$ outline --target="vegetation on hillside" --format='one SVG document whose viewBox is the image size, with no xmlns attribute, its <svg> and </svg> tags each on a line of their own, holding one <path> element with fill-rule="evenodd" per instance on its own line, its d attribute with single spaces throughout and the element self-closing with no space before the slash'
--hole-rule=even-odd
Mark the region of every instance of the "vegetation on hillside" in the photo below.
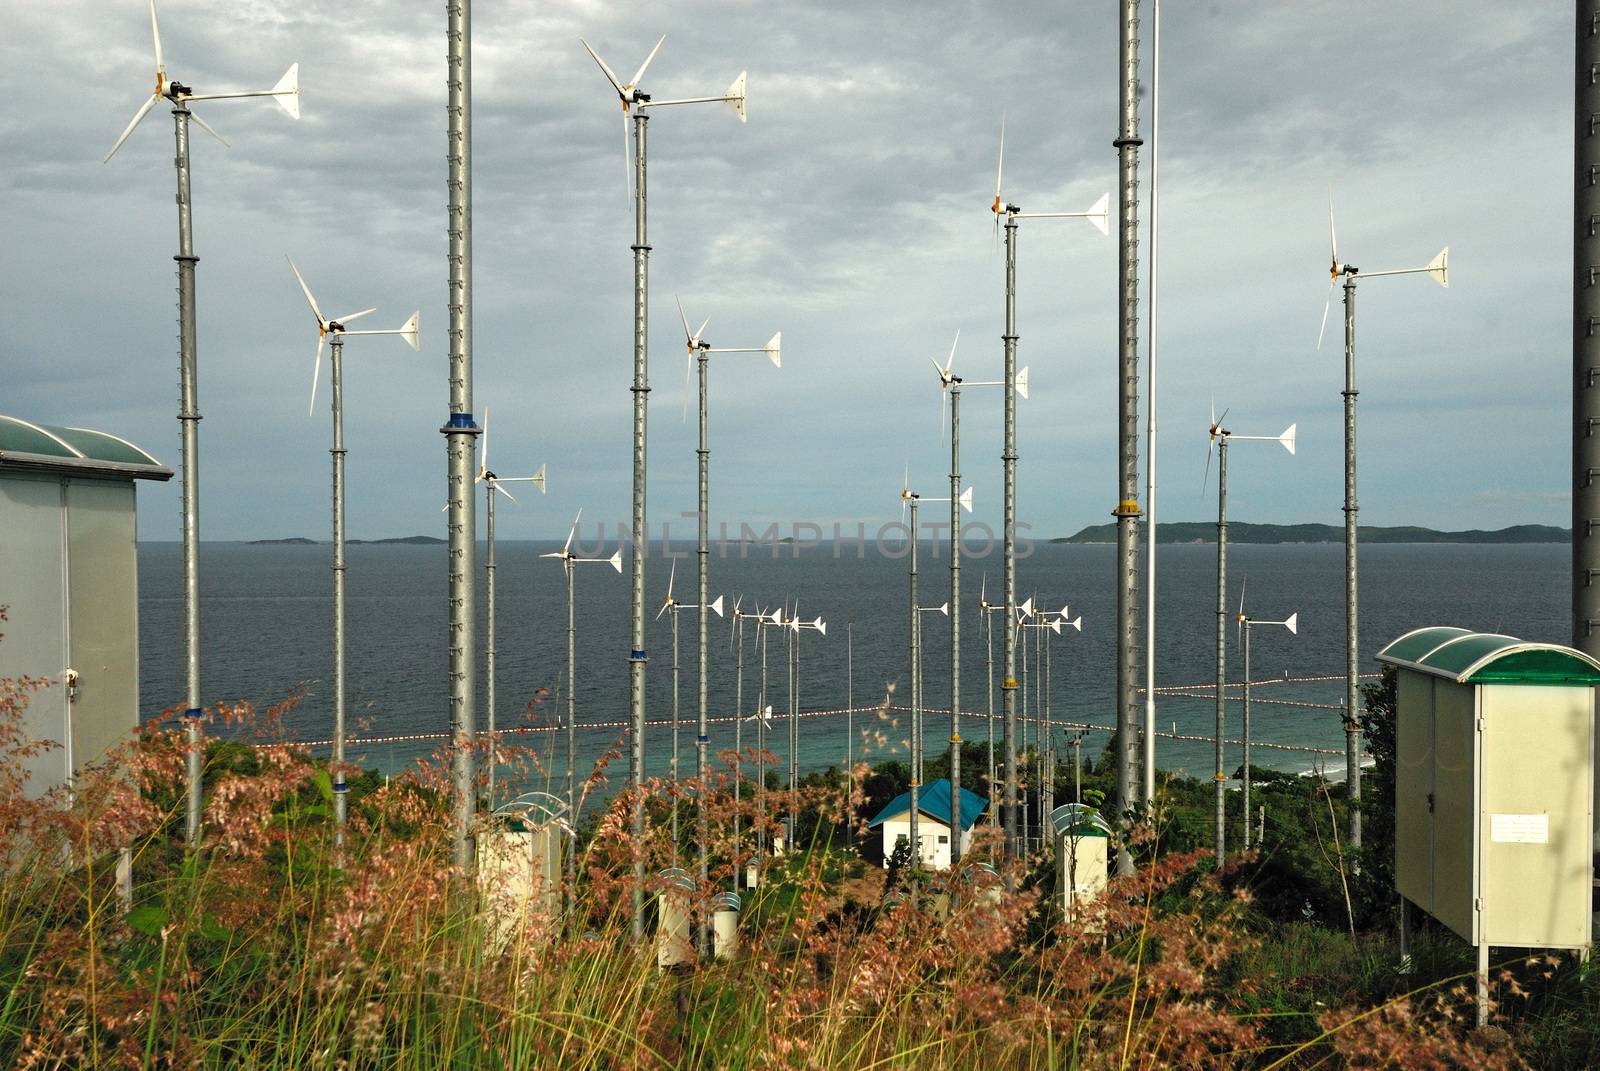
<svg viewBox="0 0 1600 1071">
<path fill-rule="evenodd" d="M 22 711 L 42 681 L 0 681 L 0 963 L 0 1063 L 22 1067 L 432 1068 L 1266 1067 L 1573 1067 L 1595 1062 L 1597 984 L 1567 959 L 1522 956 L 1497 969 L 1497 1026 L 1472 1030 L 1466 949 L 1447 934 L 1420 934 L 1413 974 L 1397 974 L 1375 799 L 1359 875 L 1339 844 L 1342 803 L 1322 780 L 1257 774 L 1267 817 L 1265 845 L 1217 870 L 1209 856 L 1209 784 L 1169 779 L 1155 823 L 1137 823 L 1125 843 L 1140 865 L 1091 911 L 1066 919 L 1047 855 L 1007 863 L 985 829 L 960 869 L 943 875 L 877 865 L 861 820 L 897 790 L 903 766 L 856 767 L 852 797 L 838 778 L 813 777 L 792 800 L 804 815 L 799 851 L 757 861 L 763 880 L 745 896 L 738 958 L 661 974 L 652 947 L 630 938 L 633 863 L 653 874 L 676 861 L 693 872 L 696 786 L 647 785 L 648 832 L 630 835 L 632 796 L 620 793 L 583 825 L 578 881 L 549 913 L 475 885 L 451 866 L 447 768 L 426 762 L 402 778 L 356 778 L 342 855 L 333 842 L 331 782 L 324 764 L 276 738 L 281 711 L 223 707 L 215 717 L 260 741 L 211 745 L 206 756 L 205 848 L 183 846 L 183 737 L 176 722 L 153 724 L 65 794 L 30 795 L 22 765 L 39 747 L 22 737 Z M 712 879 L 692 895 L 698 907 L 728 885 L 731 853 L 749 848 L 753 827 L 772 834 L 792 801 L 786 792 L 757 793 L 725 772 L 706 788 Z M 1385 690 L 1369 691 L 1369 733 L 1383 779 Z M 132 905 L 120 901 L 114 864 L 121 847 L 133 850 Z M 1085 796 L 1104 799 L 1110 772 L 1102 762 L 1085 773 Z M 612 775 L 608 758 L 592 771 L 585 790 L 598 795 Z M 527 778 L 541 778 L 534 756 L 512 753 Z M 681 844 L 669 837 L 672 801 L 680 804 Z M 1057 775 L 1058 794 L 1073 792 L 1070 768 Z"/>
</svg>

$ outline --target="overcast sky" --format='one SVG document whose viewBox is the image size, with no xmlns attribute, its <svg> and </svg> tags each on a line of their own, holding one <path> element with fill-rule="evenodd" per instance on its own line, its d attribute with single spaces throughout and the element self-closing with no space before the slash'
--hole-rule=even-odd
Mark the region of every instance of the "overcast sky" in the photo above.
<svg viewBox="0 0 1600 1071">
<path fill-rule="evenodd" d="M 1029 210 L 1081 210 L 1116 185 L 1117 5 L 503 2 L 475 5 L 475 411 L 492 406 L 494 468 L 513 476 L 549 464 L 549 495 L 500 512 L 502 538 L 560 537 L 581 505 L 587 522 L 626 518 L 630 475 L 631 243 L 616 96 L 577 42 L 582 34 L 623 77 L 668 33 L 643 87 L 658 97 L 715 94 L 748 68 L 749 124 L 716 105 L 662 110 L 650 124 L 652 525 L 694 508 L 694 428 L 681 422 L 685 368 L 674 293 L 717 346 L 758 345 L 783 330 L 783 370 L 755 358 L 712 358 L 712 517 L 754 523 L 892 521 L 906 457 L 915 486 L 942 495 L 948 463 L 932 366 L 961 329 L 956 371 L 979 380 L 1000 374 L 1003 288 L 990 211 L 1001 112 L 1008 112 L 1006 196 Z M 1299 426 L 1299 455 L 1244 442 L 1231 453 L 1230 513 L 1236 520 L 1340 523 L 1342 358 L 1337 305 L 1321 352 L 1315 346 L 1327 285 L 1327 189 L 1333 183 L 1342 257 L 1368 270 L 1420 266 L 1451 245 L 1450 290 L 1418 277 L 1374 279 L 1359 288 L 1362 523 L 1476 527 L 1569 522 L 1572 11 L 1560 2 L 1325 5 L 1234 2 L 1168 5 L 1163 32 L 1160 341 L 1162 519 L 1214 517 L 1214 488 L 1201 495 L 1210 396 L 1240 434 Z M 316 328 L 283 259 L 293 254 L 326 311 L 379 307 L 372 326 L 395 326 L 421 308 L 422 353 L 389 338 L 351 339 L 345 354 L 351 535 L 441 534 L 447 385 L 444 5 L 383 0 L 165 0 L 160 10 L 168 74 L 199 92 L 270 87 L 293 60 L 301 63 L 302 120 L 258 99 L 195 106 L 233 145 L 194 132 L 204 537 L 327 536 L 328 395 L 306 416 Z M 0 250 L 0 413 L 114 431 L 178 466 L 172 135 L 168 109 L 157 108 L 109 165 L 100 161 L 154 82 L 144 0 L 61 0 L 7 8 L 0 37 L 5 242 Z M 1116 499 L 1116 242 L 1078 221 L 1024 221 L 1019 272 L 1019 362 L 1031 366 L 1032 398 L 1020 406 L 1020 517 L 1045 536 L 1108 520 Z M 976 486 L 977 520 L 997 519 L 1001 492 L 999 392 L 971 390 L 963 407 L 964 472 Z M 141 488 L 144 539 L 178 539 L 178 481 Z"/>
</svg>

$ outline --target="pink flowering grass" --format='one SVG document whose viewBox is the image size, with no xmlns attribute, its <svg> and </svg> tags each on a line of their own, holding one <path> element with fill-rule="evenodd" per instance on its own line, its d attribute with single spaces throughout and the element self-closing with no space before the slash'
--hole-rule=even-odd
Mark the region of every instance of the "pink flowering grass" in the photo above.
<svg viewBox="0 0 1600 1071">
<path fill-rule="evenodd" d="M 758 757 L 726 755 L 704 792 L 712 868 L 692 899 L 702 909 L 747 861 L 763 868 L 761 887 L 746 891 L 738 958 L 662 975 L 651 946 L 630 939 L 634 863 L 650 874 L 676 863 L 696 875 L 699 785 L 654 783 L 604 801 L 611 755 L 590 773 L 584 792 L 599 819 L 578 852 L 578 888 L 561 890 L 559 912 L 520 912 L 510 925 L 485 918 L 477 884 L 452 868 L 448 767 L 440 756 L 386 782 L 356 779 L 342 857 L 335 854 L 327 765 L 280 739 L 282 707 L 262 712 L 231 705 L 210 718 L 252 745 L 215 745 L 208 751 L 202 851 L 183 846 L 183 736 L 175 720 L 153 723 L 65 790 L 31 795 L 20 762 L 39 748 L 20 735 L 21 711 L 42 682 L 0 681 L 0 1016 L 0 1064 L 25 1068 L 136 1067 L 301 1068 L 969 1068 L 1321 1066 L 1517 1067 L 1509 1048 L 1471 1031 L 1463 992 L 1439 986 L 1373 1005 L 1342 1004 L 1303 1016 L 1303 1039 L 1287 1045 L 1271 1029 L 1241 972 L 1263 949 L 1247 923 L 1250 902 L 1197 854 L 1156 854 L 1152 834 L 1135 841 L 1143 865 L 1076 923 L 1064 920 L 1047 875 L 1003 858 L 988 830 L 955 873 L 900 875 L 894 889 L 846 843 L 861 802 L 834 788 L 766 793 L 759 811 L 749 783 L 734 802 L 735 777 Z M 819 815 L 817 839 L 780 859 L 752 859 L 753 830 L 774 833 L 790 805 Z M 502 767 L 538 777 L 550 758 L 502 747 Z M 133 854 L 132 910 L 120 901 L 114 866 L 121 848 Z M 632 808 L 642 801 L 650 818 L 643 838 L 632 835 Z M 683 836 L 670 838 L 672 797 L 678 794 Z"/>
</svg>

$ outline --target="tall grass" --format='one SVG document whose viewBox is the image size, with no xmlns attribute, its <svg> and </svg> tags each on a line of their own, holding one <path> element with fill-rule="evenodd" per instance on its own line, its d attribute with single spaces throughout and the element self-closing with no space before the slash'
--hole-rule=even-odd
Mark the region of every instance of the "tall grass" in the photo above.
<svg viewBox="0 0 1600 1071">
<path fill-rule="evenodd" d="M 1301 1007 L 1262 998 L 1271 942 L 1248 923 L 1248 895 L 1226 888 L 1203 854 L 1157 853 L 1153 834 L 1132 838 L 1141 866 L 1084 918 L 1064 920 L 1046 860 L 1008 862 L 985 835 L 954 874 L 899 874 L 894 888 L 828 831 L 848 828 L 855 809 L 841 790 L 807 789 L 797 805 L 819 816 L 815 841 L 781 859 L 761 859 L 763 883 L 746 897 L 738 958 L 659 973 L 652 946 L 629 939 L 634 859 L 652 873 L 676 860 L 693 872 L 693 848 L 666 835 L 670 794 L 702 787 L 646 786 L 651 822 L 643 841 L 629 836 L 632 796 L 615 795 L 580 850 L 580 879 L 555 914 L 519 913 L 510 927 L 482 907 L 497 898 L 451 867 L 447 768 L 430 761 L 389 782 L 358 778 L 342 860 L 333 853 L 331 784 L 324 764 L 273 737 L 280 710 L 221 709 L 213 716 L 267 741 L 207 753 L 204 849 L 188 852 L 182 842 L 183 742 L 177 723 L 153 724 L 65 791 L 31 797 L 20 763 L 39 748 L 21 736 L 21 711 L 40 682 L 0 682 L 0 1037 L 0 1064 L 29 1068 L 132 1067 L 305 1068 L 996 1068 L 1282 1066 L 1516 1066 L 1504 1048 L 1468 1031 L 1462 995 L 1446 987 L 1395 999 Z M 749 754 L 704 788 L 716 862 L 696 908 L 729 885 L 731 864 L 749 854 L 754 826 L 774 831 L 790 797 L 768 792 L 760 814 L 748 789 L 736 806 L 732 779 Z M 119 900 L 114 861 L 122 847 L 134 852 L 132 910 Z M 598 796 L 607 769 L 602 761 L 588 786 Z"/>
</svg>

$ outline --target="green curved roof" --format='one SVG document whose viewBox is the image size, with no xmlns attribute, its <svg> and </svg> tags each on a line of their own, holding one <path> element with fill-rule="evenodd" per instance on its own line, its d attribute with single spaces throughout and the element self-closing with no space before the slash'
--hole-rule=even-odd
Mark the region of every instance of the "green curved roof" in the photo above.
<svg viewBox="0 0 1600 1071">
<path fill-rule="evenodd" d="M 1475 633 L 1455 627 L 1434 627 L 1415 630 L 1398 638 L 1377 653 L 1378 661 L 1463 683 L 1586 686 L 1600 685 L 1600 662 L 1575 648 L 1552 644 L 1528 642 L 1501 634 Z"/>
<path fill-rule="evenodd" d="M 14 417 L 0 415 L 0 468 L 58 471 L 131 478 L 170 479 L 173 473 L 148 453 L 130 442 L 105 432 L 81 428 L 40 425 Z"/>
</svg>

